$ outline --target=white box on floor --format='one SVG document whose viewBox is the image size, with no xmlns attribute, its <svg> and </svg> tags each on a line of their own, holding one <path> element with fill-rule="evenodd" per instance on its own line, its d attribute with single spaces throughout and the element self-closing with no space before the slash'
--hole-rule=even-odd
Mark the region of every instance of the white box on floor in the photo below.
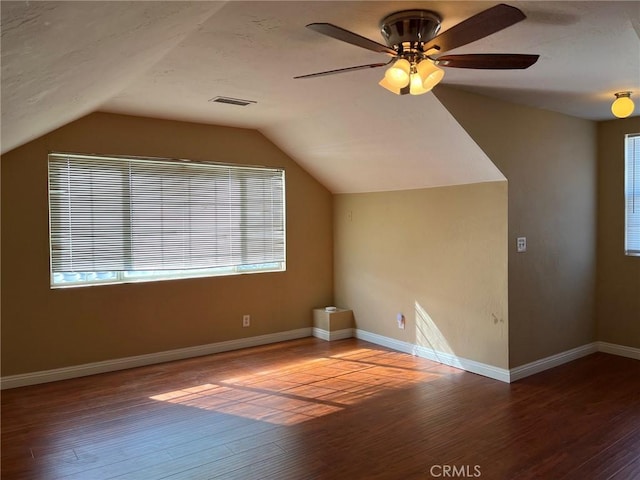
<svg viewBox="0 0 640 480">
<path fill-rule="evenodd" d="M 335 311 L 329 311 L 325 308 L 317 308 L 313 310 L 313 336 L 328 341 L 353 337 L 354 320 L 352 311 L 347 309 L 336 308 Z"/>
</svg>

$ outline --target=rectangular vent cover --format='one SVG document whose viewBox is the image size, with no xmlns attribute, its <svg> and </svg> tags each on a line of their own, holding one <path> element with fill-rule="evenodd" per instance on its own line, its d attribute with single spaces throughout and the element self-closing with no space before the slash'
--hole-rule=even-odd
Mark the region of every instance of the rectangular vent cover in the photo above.
<svg viewBox="0 0 640 480">
<path fill-rule="evenodd" d="M 227 104 L 241 106 L 245 106 L 257 103 L 256 101 L 246 100 L 220 96 L 217 96 L 209 100 L 210 102 Z"/>
</svg>

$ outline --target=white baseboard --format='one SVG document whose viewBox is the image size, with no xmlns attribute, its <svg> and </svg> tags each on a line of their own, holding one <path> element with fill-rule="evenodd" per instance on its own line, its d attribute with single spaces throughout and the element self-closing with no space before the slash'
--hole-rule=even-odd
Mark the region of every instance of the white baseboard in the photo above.
<svg viewBox="0 0 640 480">
<path fill-rule="evenodd" d="M 353 329 L 351 328 L 332 331 L 329 331 L 315 327 L 312 327 L 312 336 L 319 338 L 323 340 L 328 341 L 340 340 L 353 337 Z"/>
<path fill-rule="evenodd" d="M 508 370 L 461 357 L 452 354 L 436 351 L 432 349 L 361 330 L 355 328 L 355 337 L 369 342 L 402 352 L 411 354 L 437 362 L 504 382 L 509 383 L 580 358 L 598 351 L 640 360 L 640 349 L 636 348 L 612 344 L 605 342 L 594 342 L 563 352 Z"/>
<path fill-rule="evenodd" d="M 131 368 L 206 355 L 290 340 L 311 336 L 313 330 L 309 327 L 299 329 L 233 340 L 142 355 L 103 361 L 49 370 L 3 377 L 0 381 L 0 388 L 5 389 L 50 382 Z"/>
<path fill-rule="evenodd" d="M 605 353 L 626 357 L 635 359 L 640 361 L 640 348 L 637 348 L 620 345 L 613 344 L 606 342 L 598 341 L 600 342 L 596 342 L 598 346 L 598 351 Z"/>
<path fill-rule="evenodd" d="M 330 332 L 316 328 L 307 327 L 288 331 L 160 352 L 30 373 L 8 376 L 0 378 L 0 389 L 7 389 L 85 376 L 212 354 L 312 336 L 329 341 L 355 337 L 381 346 L 427 359 L 504 382 L 509 383 L 563 364 L 598 351 L 640 360 L 640 349 L 598 341 L 560 353 L 508 370 L 410 343 L 358 329 L 346 329 Z"/>
<path fill-rule="evenodd" d="M 413 354 L 413 344 L 406 342 L 359 329 L 354 329 L 354 336 L 359 339 L 378 345 L 398 351 L 410 354 Z"/>
<path fill-rule="evenodd" d="M 411 354 L 456 368 L 508 383 L 510 378 L 508 370 L 450 354 L 433 350 L 427 347 L 415 345 L 411 343 L 398 340 L 361 330 L 356 329 L 355 336 L 360 339 L 395 350 Z"/>
<path fill-rule="evenodd" d="M 596 352 L 599 350 L 596 342 L 591 343 L 549 356 L 521 366 L 510 369 L 510 382 L 512 382 L 563 364 Z"/>
<path fill-rule="evenodd" d="M 440 352 L 434 350 L 423 346 L 416 346 L 415 351 L 418 356 L 438 362 L 473 373 L 504 382 L 509 383 L 510 379 L 509 370 L 457 356 L 448 353 Z"/>
<path fill-rule="evenodd" d="M 601 352 L 640 360 L 640 349 L 638 348 L 608 343 L 600 341 L 591 343 L 526 364 L 510 370 L 510 381 L 512 382 L 543 371 L 577 359 L 596 352 Z"/>
</svg>

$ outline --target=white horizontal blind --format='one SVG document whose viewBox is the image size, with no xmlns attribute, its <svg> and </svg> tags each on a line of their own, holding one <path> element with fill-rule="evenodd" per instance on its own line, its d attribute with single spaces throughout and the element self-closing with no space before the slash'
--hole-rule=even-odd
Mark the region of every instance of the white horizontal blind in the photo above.
<svg viewBox="0 0 640 480">
<path fill-rule="evenodd" d="M 183 270 L 249 265 L 285 261 L 285 226 L 284 171 L 279 169 L 152 159 L 106 157 L 60 154 L 50 154 L 49 161 L 51 272 L 73 272 Z"/>
<path fill-rule="evenodd" d="M 626 255 L 640 255 L 640 134 L 626 135 L 625 170 L 625 196 L 626 208 L 625 251 Z"/>
</svg>

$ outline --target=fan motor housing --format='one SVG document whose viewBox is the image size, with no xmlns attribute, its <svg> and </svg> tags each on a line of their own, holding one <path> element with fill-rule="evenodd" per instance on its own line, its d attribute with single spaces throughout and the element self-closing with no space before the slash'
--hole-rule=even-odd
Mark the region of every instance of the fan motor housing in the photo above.
<svg viewBox="0 0 640 480">
<path fill-rule="evenodd" d="M 391 14 L 382 19 L 380 23 L 381 34 L 389 47 L 400 46 L 405 43 L 413 44 L 426 42 L 435 37 L 440 29 L 441 23 L 441 17 L 433 11 L 425 10 L 406 10 Z"/>
</svg>

